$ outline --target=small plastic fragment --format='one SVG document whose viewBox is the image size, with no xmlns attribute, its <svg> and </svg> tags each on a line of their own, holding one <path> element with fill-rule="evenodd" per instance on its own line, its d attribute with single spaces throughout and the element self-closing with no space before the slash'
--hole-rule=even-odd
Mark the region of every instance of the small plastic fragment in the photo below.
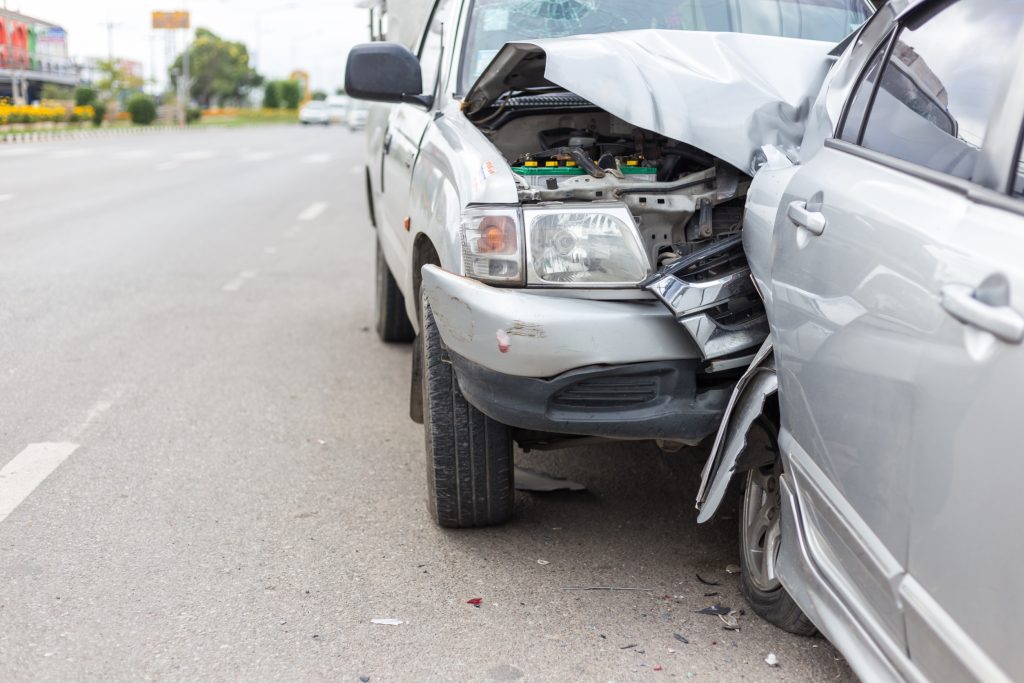
<svg viewBox="0 0 1024 683">
<path fill-rule="evenodd" d="M 376 618 L 371 620 L 371 623 L 381 625 L 390 625 L 395 626 L 404 624 L 404 621 L 396 619 L 390 618 Z"/>
<path fill-rule="evenodd" d="M 371 677 L 364 675 L 360 676 L 359 675 L 359 679 L 360 683 L 369 683 Z"/>
<path fill-rule="evenodd" d="M 480 608 L 482 603 L 482 598 L 473 598 L 469 600 L 467 600 L 467 604 L 468 604 L 472 605 L 477 608 Z"/>
<path fill-rule="evenodd" d="M 718 605 L 714 605 L 697 611 L 694 613 L 719 616 L 728 614 L 732 612 L 731 608 Z"/>
<path fill-rule="evenodd" d="M 710 586 L 717 586 L 721 585 L 720 582 L 706 579 L 699 574 L 695 574 L 696 577 L 702 584 Z"/>
<path fill-rule="evenodd" d="M 657 665 L 655 665 L 652 670 L 656 672 L 659 672 L 663 670 L 663 667 L 659 664 Z"/>
<path fill-rule="evenodd" d="M 726 567 L 726 572 L 731 575 L 738 574 L 742 571 L 740 565 L 731 564 Z"/>
<path fill-rule="evenodd" d="M 766 664 L 771 667 L 779 667 L 779 660 L 777 656 L 773 652 L 769 652 L 769 653 L 765 659 Z"/>
<path fill-rule="evenodd" d="M 537 559 L 537 564 L 544 566 L 550 564 L 550 562 L 546 560 L 541 559 Z"/>
<path fill-rule="evenodd" d="M 740 626 L 737 617 L 739 613 L 735 611 L 731 611 L 726 615 L 718 615 L 723 622 L 723 627 L 725 630 L 736 631 L 740 630 Z"/>
<path fill-rule="evenodd" d="M 576 482 L 556 477 L 525 468 L 515 467 L 514 472 L 515 489 L 520 491 L 537 492 L 576 491 L 584 491 L 586 487 Z"/>
<path fill-rule="evenodd" d="M 632 643 L 634 644 L 630 644 L 620 647 L 620 649 L 624 650 L 633 648 L 637 647 L 638 644 Z"/>
<path fill-rule="evenodd" d="M 685 644 L 689 644 L 689 642 L 687 638 L 686 638 L 682 635 L 678 633 L 674 633 L 673 635 L 676 640 L 680 642 Z"/>
</svg>

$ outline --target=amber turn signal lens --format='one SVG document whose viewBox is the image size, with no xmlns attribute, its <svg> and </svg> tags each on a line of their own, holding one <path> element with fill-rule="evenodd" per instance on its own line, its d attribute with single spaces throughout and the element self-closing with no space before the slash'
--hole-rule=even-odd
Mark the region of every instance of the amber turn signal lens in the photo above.
<svg viewBox="0 0 1024 683">
<path fill-rule="evenodd" d="M 515 223 L 511 218 L 503 216 L 485 218 L 478 229 L 479 237 L 477 247 L 479 253 L 494 253 L 505 254 L 517 251 L 516 228 Z"/>
</svg>

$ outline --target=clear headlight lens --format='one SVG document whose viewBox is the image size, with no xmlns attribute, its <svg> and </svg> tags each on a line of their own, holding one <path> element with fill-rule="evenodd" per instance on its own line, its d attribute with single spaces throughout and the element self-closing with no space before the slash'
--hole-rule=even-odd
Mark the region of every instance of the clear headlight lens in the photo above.
<svg viewBox="0 0 1024 683">
<path fill-rule="evenodd" d="M 522 227 L 518 208 L 506 207 L 496 207 L 480 208 L 470 207 L 463 213 L 461 229 L 465 275 L 479 280 L 503 284 L 524 284 Z"/>
<path fill-rule="evenodd" d="M 527 212 L 527 233 L 529 237 L 529 280 L 531 284 L 570 285 L 623 285 L 636 284 L 645 278 L 649 269 L 638 234 L 626 209 L 573 211 L 561 206 L 559 209 Z"/>
</svg>

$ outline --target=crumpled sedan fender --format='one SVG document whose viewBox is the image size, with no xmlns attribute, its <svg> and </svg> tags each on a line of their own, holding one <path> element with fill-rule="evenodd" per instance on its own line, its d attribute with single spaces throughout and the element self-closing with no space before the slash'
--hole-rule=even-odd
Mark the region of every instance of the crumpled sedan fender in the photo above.
<svg viewBox="0 0 1024 683">
<path fill-rule="evenodd" d="M 772 343 L 770 337 L 761 347 L 748 368 L 735 387 L 719 429 L 709 457 L 702 473 L 702 480 L 697 500 L 698 523 L 708 522 L 715 515 L 735 474 L 740 470 L 746 470 L 761 464 L 761 458 L 751 458 L 759 454 L 749 454 L 740 461 L 746 449 L 749 430 L 764 410 L 766 402 L 778 391 L 778 381 L 775 369 Z"/>
</svg>

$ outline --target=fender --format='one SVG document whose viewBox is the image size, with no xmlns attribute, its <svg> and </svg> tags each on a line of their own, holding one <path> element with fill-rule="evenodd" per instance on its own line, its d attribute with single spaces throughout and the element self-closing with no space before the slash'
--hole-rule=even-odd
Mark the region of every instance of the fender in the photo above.
<svg viewBox="0 0 1024 683">
<path fill-rule="evenodd" d="M 760 348 L 747 370 L 738 382 L 728 404 L 709 457 L 702 473 L 702 480 L 697 499 L 698 523 L 705 523 L 714 517 L 735 474 L 761 464 L 745 458 L 740 462 L 746 448 L 748 434 L 751 427 L 764 410 L 766 401 L 778 392 L 778 381 L 775 369 L 772 343 L 770 337 Z"/>
</svg>

